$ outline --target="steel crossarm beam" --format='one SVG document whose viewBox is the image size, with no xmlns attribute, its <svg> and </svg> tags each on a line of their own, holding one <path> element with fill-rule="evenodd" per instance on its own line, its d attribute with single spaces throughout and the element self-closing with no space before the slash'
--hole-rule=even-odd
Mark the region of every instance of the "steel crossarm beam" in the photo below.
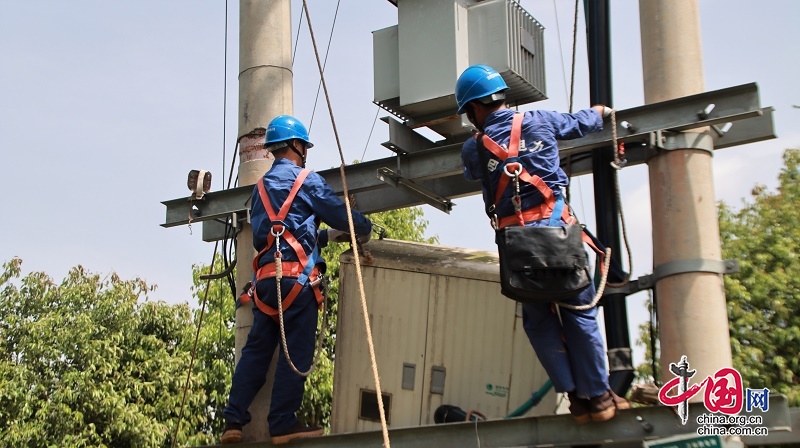
<svg viewBox="0 0 800 448">
<path fill-rule="evenodd" d="M 470 422 L 392 429 L 389 433 L 392 446 L 398 448 L 429 446 L 444 448 L 473 446 L 492 447 L 548 447 L 591 445 L 623 445 L 639 444 L 643 441 L 677 435 L 697 434 L 698 425 L 695 418 L 690 418 L 686 425 L 682 425 L 672 407 L 654 406 L 619 411 L 616 417 L 608 422 L 577 425 L 570 414 L 562 415 L 503 419 L 474 423 Z M 766 413 L 757 408 L 750 414 L 763 416 L 763 424 L 757 425 L 769 428 L 769 437 L 758 437 L 758 444 L 768 444 L 770 437 L 774 436 L 797 443 L 800 436 L 793 430 L 787 399 L 782 396 L 770 396 L 769 409 Z M 366 432 L 334 435 L 298 440 L 298 446 L 305 448 L 327 447 L 332 448 L 346 447 L 379 448 L 383 446 L 382 431 Z M 689 414 L 694 417 L 709 413 L 702 403 L 690 403 Z M 251 445 L 255 447 L 273 446 L 266 443 Z"/>
<path fill-rule="evenodd" d="M 463 168 L 460 156 L 461 144 L 454 144 L 420 151 L 410 154 L 365 162 L 347 166 L 345 170 L 349 193 L 357 193 L 370 190 L 390 187 L 378 178 L 376 173 L 381 168 L 389 168 L 405 178 L 416 182 L 424 180 L 462 174 Z M 343 190 L 341 177 L 338 169 L 321 171 L 320 174 L 337 194 L 340 194 Z"/>
<path fill-rule="evenodd" d="M 763 115 L 735 122 L 728 132 L 721 135 L 714 133 L 714 149 L 720 149 L 776 138 L 777 136 L 774 129 L 774 122 L 773 117 L 774 107 L 766 107 L 761 109 Z"/>
<path fill-rule="evenodd" d="M 771 108 L 760 109 L 756 83 L 734 87 L 624 110 L 617 111 L 617 122 L 627 121 L 633 125 L 633 132 L 620 129 L 619 138 L 626 142 L 647 142 L 651 133 L 664 130 L 677 131 L 730 122 L 734 123 L 730 131 L 715 140 L 725 147 L 773 137 Z M 450 199 L 480 192 L 480 184 L 463 181 L 460 155 L 461 143 L 416 150 L 402 155 L 350 165 L 345 168 L 349 192 L 356 196 L 359 209 L 367 213 L 417 205 L 421 203 L 418 197 L 399 191 L 379 179 L 377 173 L 380 168 L 388 168 L 404 178 L 421 186 L 442 197 Z M 190 201 L 186 198 L 162 202 L 167 208 L 165 227 L 187 224 L 191 222 L 225 217 L 247 209 L 253 187 L 241 187 L 207 194 L 202 201 Z M 579 160 L 597 147 L 610 146 L 612 141 L 611 131 L 607 129 L 599 133 L 591 134 L 579 139 L 560 142 L 562 161 L 569 157 L 578 160 L 572 165 L 571 175 L 585 174 L 589 168 Z M 343 188 L 339 168 L 319 172 L 337 194 L 342 194 Z M 628 153 L 629 165 L 646 161 L 645 152 L 632 148 Z M 715 105 L 707 114 L 698 113 L 709 109 L 710 104 Z"/>
<path fill-rule="evenodd" d="M 187 198 L 175 199 L 161 202 L 167 207 L 166 220 L 162 227 L 171 227 L 214 219 L 225 218 L 236 212 L 246 212 L 249 208 L 249 202 L 253 190 L 252 186 L 229 189 L 208 193 L 201 200 L 191 200 Z"/>
<path fill-rule="evenodd" d="M 427 187 L 431 180 L 460 177 L 463 179 L 459 144 L 440 147 L 418 152 L 412 155 L 393 157 L 345 166 L 349 193 L 356 196 L 359 209 L 365 213 L 408 207 L 421 203 L 417 197 L 405 193 L 397 194 L 393 187 L 380 180 L 377 175 L 379 168 L 392 167 L 405 178 Z M 187 198 L 175 199 L 162 202 L 167 208 L 166 220 L 162 227 L 169 227 L 225 217 L 235 212 L 249 209 L 249 201 L 253 191 L 252 185 L 220 191 L 207 193 L 202 200 L 191 201 Z M 319 172 L 337 195 L 344 194 L 339 167 Z M 443 197 L 458 197 L 477 192 L 480 188 L 479 182 L 469 186 L 469 191 L 463 191 L 464 181 L 454 189 L 447 186 L 441 191 L 433 189 Z M 366 194 L 379 189 L 377 196 L 385 198 L 384 204 L 392 204 L 392 209 L 377 205 L 366 208 L 361 208 L 377 195 Z M 447 180 L 432 184 L 448 184 Z M 363 202 L 357 199 L 363 195 Z"/>
<path fill-rule="evenodd" d="M 366 213 L 372 213 L 426 204 L 439 208 L 432 204 L 430 199 L 426 200 L 419 195 L 396 188 L 385 188 L 380 190 L 372 190 L 359 193 L 355 195 L 355 202 L 358 209 Z M 471 195 L 480 192 L 480 182 L 468 182 L 462 174 L 415 182 L 425 190 L 431 192 L 435 192 L 439 197 L 453 199 Z M 450 204 L 450 208 L 457 204 Z"/>
<path fill-rule="evenodd" d="M 732 122 L 732 127 L 722 135 L 712 131 L 713 145 L 715 150 L 777 138 L 774 128 L 773 107 L 766 107 L 761 109 L 761 115 Z M 561 153 L 561 167 L 571 176 L 578 176 L 592 173 L 592 149 L 585 151 L 570 151 Z M 648 146 L 646 142 L 649 140 L 649 136 L 642 135 L 634 140 L 627 139 L 626 150 L 627 166 L 631 166 L 645 163 L 656 154 L 657 150 Z"/>
<path fill-rule="evenodd" d="M 618 140 L 623 142 L 632 141 L 642 141 L 650 136 L 650 132 L 663 131 L 681 131 L 757 117 L 762 115 L 757 86 L 754 82 L 753 83 L 698 94 L 623 110 L 616 111 L 616 121 L 618 125 Z M 562 157 L 578 151 L 608 146 L 612 139 L 611 124 L 607 122 L 604 130 L 578 139 L 561 142 L 559 146 Z M 629 123 L 632 127 L 625 129 L 623 122 Z M 710 106 L 714 106 L 706 114 Z"/>
</svg>

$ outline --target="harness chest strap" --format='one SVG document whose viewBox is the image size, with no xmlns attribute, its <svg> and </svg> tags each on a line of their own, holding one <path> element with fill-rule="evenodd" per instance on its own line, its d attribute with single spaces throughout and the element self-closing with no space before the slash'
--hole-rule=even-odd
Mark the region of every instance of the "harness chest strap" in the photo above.
<svg viewBox="0 0 800 448">
<path fill-rule="evenodd" d="M 519 179 L 532 185 L 540 192 L 544 199 L 543 203 L 537 206 L 497 220 L 497 229 L 515 225 L 523 226 L 527 222 L 550 218 L 556 207 L 556 200 L 552 189 L 537 175 L 529 174 L 518 158 L 524 114 L 516 113 L 513 118 L 509 143 L 507 151 L 485 134 L 479 136 L 484 147 L 503 162 L 504 170 L 518 173 Z M 499 202 L 504 192 L 508 188 L 511 176 L 501 173 L 494 199 L 495 207 Z M 598 248 L 586 232 L 581 232 L 582 240 L 601 257 L 601 268 L 602 261 L 605 257 L 605 252 Z M 578 222 L 569 212 L 568 208 L 564 207 L 561 213 L 561 219 L 569 225 Z M 513 166 L 513 170 L 508 170 L 508 166 Z"/>
<path fill-rule="evenodd" d="M 540 206 L 529 209 L 508 217 L 501 218 L 498 222 L 498 228 L 504 227 L 515 224 L 522 225 L 527 221 L 542 219 L 550 217 L 555 206 L 555 197 L 551 188 L 537 175 L 530 175 L 519 160 L 519 147 L 524 114 L 518 113 L 513 117 L 508 150 L 503 148 L 488 136 L 484 134 L 480 137 L 484 147 L 503 162 L 501 166 L 506 170 L 518 173 L 519 179 L 532 185 L 539 191 L 544 200 Z M 495 194 L 494 202 L 496 207 L 508 186 L 512 176 L 501 174 Z M 565 217 L 571 218 L 565 208 Z"/>
<path fill-rule="evenodd" d="M 317 302 L 320 308 L 324 299 L 321 292 L 320 283 L 320 274 L 315 265 L 316 259 L 308 256 L 300 243 L 287 228 L 284 221 L 299 190 L 311 170 L 303 169 L 297 177 L 286 199 L 276 214 L 267 193 L 263 178 L 257 183 L 259 196 L 272 225 L 265 247 L 256 255 L 253 261 L 253 269 L 256 280 L 251 290 L 256 306 L 264 313 L 277 320 L 279 311 L 258 299 L 256 284 L 263 279 L 276 277 L 276 262 L 269 263 L 259 268 L 258 261 L 265 252 L 275 244 L 278 238 L 283 237 L 295 253 L 299 261 L 282 261 L 282 276 L 287 277 L 297 277 L 297 281 L 290 291 L 282 301 L 282 311 L 286 311 L 291 305 L 310 278 Z M 246 303 L 250 297 L 243 298 L 241 303 Z"/>
</svg>

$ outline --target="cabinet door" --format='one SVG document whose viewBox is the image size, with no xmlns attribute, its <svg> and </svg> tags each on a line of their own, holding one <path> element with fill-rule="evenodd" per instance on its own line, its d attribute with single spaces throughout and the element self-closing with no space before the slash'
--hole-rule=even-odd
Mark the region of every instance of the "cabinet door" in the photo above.
<svg viewBox="0 0 800 448">
<path fill-rule="evenodd" d="M 442 404 L 455 405 L 465 410 L 476 409 L 491 418 L 503 418 L 508 412 L 509 394 L 517 393 L 529 396 L 531 391 L 511 391 L 511 376 L 512 354 L 514 350 L 515 303 L 500 295 L 498 282 L 435 275 L 431 278 L 432 290 L 426 351 L 425 380 L 423 398 L 423 424 L 434 424 L 434 411 Z M 438 394 L 431 380 L 433 368 L 444 368 L 445 378 L 443 392 Z"/>
<path fill-rule="evenodd" d="M 391 406 L 388 410 L 390 427 L 419 426 L 422 401 L 423 371 L 428 313 L 430 274 L 416 272 L 361 266 L 375 351 L 383 394 L 390 396 Z M 332 433 L 380 430 L 380 421 L 362 418 L 363 390 L 372 391 L 371 401 L 375 399 L 375 388 L 355 269 L 352 264 L 341 264 L 340 276 L 339 316 L 335 363 L 333 415 Z M 404 369 L 406 374 L 406 388 L 402 388 Z M 410 377 L 410 365 L 414 365 L 414 375 Z"/>
</svg>

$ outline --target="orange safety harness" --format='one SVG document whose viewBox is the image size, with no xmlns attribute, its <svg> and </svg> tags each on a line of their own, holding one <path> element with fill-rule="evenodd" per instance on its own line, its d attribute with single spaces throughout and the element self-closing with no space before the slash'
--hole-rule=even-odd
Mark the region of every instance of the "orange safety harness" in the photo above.
<svg viewBox="0 0 800 448">
<path fill-rule="evenodd" d="M 524 113 L 516 113 L 513 118 L 508 150 L 505 149 L 488 136 L 482 133 L 475 136 L 481 142 L 484 147 L 500 160 L 504 175 L 501 174 L 495 194 L 494 203 L 488 210 L 493 212 L 511 181 L 515 185 L 512 200 L 516 214 L 500 218 L 495 215 L 490 218 L 492 226 L 495 230 L 514 225 L 523 226 L 528 222 L 551 218 L 554 212 L 560 214 L 562 220 L 568 224 L 576 224 L 577 220 L 569 211 L 569 207 L 564 207 L 562 197 L 557 200 L 552 190 L 538 175 L 528 173 L 518 157 Z M 535 187 L 541 194 L 544 200 L 541 204 L 525 210 L 521 210 L 521 201 L 519 184 L 520 180 L 527 182 Z M 606 253 L 598 247 L 584 229 L 581 239 L 600 255 L 602 261 Z"/>
<path fill-rule="evenodd" d="M 281 312 L 285 312 L 291 305 L 305 285 L 310 281 L 318 304 L 321 309 L 324 299 L 322 292 L 322 278 L 316 265 L 318 258 L 318 250 L 316 246 L 309 257 L 299 242 L 287 228 L 284 222 L 294 200 L 310 170 L 304 168 L 297 177 L 288 196 L 276 214 L 267 193 L 263 177 L 257 184 L 258 193 L 271 222 L 271 227 L 265 247 L 256 255 L 253 261 L 253 270 L 255 274 L 255 281 L 248 292 L 241 297 L 241 302 L 246 303 L 252 296 L 257 307 L 278 322 L 279 316 L 279 310 L 264 303 L 258 299 L 256 284 L 261 280 L 276 277 L 278 273 L 278 262 L 281 266 L 282 277 L 296 277 L 297 281 L 281 303 Z M 295 253 L 299 261 L 282 261 L 279 240 L 282 236 Z M 276 245 L 275 262 L 269 263 L 259 268 L 257 263 L 261 257 L 274 244 Z"/>
</svg>

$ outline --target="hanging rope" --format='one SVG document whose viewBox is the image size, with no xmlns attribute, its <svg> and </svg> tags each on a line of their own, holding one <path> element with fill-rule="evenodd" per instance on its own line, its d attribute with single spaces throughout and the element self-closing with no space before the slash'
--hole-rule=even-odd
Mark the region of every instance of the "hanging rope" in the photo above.
<svg viewBox="0 0 800 448">
<path fill-rule="evenodd" d="M 224 72 L 223 83 L 223 144 L 222 177 L 222 183 L 225 184 L 225 172 L 224 172 L 226 164 L 226 127 L 227 105 L 227 57 L 228 13 L 228 1 L 226 0 L 225 5 L 225 15 L 224 38 L 224 57 L 223 70 Z"/>
<path fill-rule="evenodd" d="M 632 272 L 632 256 L 627 234 L 617 173 L 624 165 L 624 148 L 618 141 L 616 118 L 616 111 L 612 108 L 611 113 L 612 139 L 615 152 L 615 160 L 611 164 L 614 169 L 614 182 L 624 242 L 627 250 L 629 269 Z M 601 279 L 595 297 L 591 303 L 578 306 L 557 302 L 558 306 L 578 311 L 590 309 L 597 305 L 603 294 L 606 286 L 615 287 L 621 287 L 627 285 L 630 281 L 631 272 L 628 273 L 624 281 L 617 283 L 608 282 L 611 257 L 611 249 L 607 248 L 605 252 L 604 265 L 601 271 Z M 579 6 L 580 0 L 576 0 L 574 10 L 572 51 L 571 74 L 569 97 L 569 113 L 573 113 L 574 86 L 575 78 L 578 22 Z"/>
<path fill-rule="evenodd" d="M 574 85 L 575 81 L 576 57 L 577 34 L 578 24 L 579 0 L 575 0 L 573 24 L 572 47 L 571 70 L 571 77 L 569 91 L 567 95 L 569 98 L 569 113 L 573 112 Z M 571 186 L 572 182 L 571 161 L 570 155 L 570 165 L 568 174 L 568 185 L 566 189 L 567 202 L 571 202 Z M 561 49 L 561 37 L 556 0 L 553 1 L 556 18 L 556 23 L 559 45 Z M 578 183 L 579 193 L 581 198 L 582 216 L 586 215 L 583 207 L 584 204 L 580 179 L 578 179 Z M 564 79 L 565 91 L 566 89 L 566 76 L 563 69 L 563 55 L 560 50 L 562 64 L 562 76 Z"/>
<path fill-rule="evenodd" d="M 340 157 L 340 171 L 342 182 L 352 247 L 357 248 L 359 243 L 356 238 L 345 172 L 345 161 L 328 91 L 324 76 L 323 66 L 320 60 L 309 12 L 307 4 L 307 0 L 303 0 L 303 6 L 305 13 L 324 92 Z M 361 302 L 372 369 L 375 385 L 384 444 L 384 448 L 390 448 L 390 443 L 377 365 L 368 310 L 367 306 L 358 250 L 353 250 L 357 278 Z"/>
<path fill-rule="evenodd" d="M 632 253 L 628 238 L 626 223 L 624 215 L 618 176 L 618 171 L 622 169 L 626 162 L 624 158 L 624 144 L 618 141 L 616 112 L 612 107 L 611 114 L 612 136 L 612 141 L 614 149 L 614 161 L 610 165 L 614 168 L 613 175 L 616 197 L 618 207 L 624 242 L 627 254 L 629 271 L 623 281 L 616 283 L 609 283 L 608 286 L 615 288 L 623 287 L 630 283 L 630 279 L 633 271 Z"/>
<path fill-rule="evenodd" d="M 607 277 L 609 272 L 611 257 L 611 248 L 606 248 L 605 252 L 603 269 L 601 269 L 601 279 L 594 298 L 589 304 L 581 305 L 573 305 L 561 302 L 555 302 L 556 305 L 569 309 L 579 311 L 587 310 L 595 307 L 602 297 L 607 284 Z"/>
<path fill-rule="evenodd" d="M 572 58 L 571 69 L 571 81 L 570 85 L 569 108 L 569 113 L 573 112 L 574 83 L 575 81 L 576 53 L 577 36 L 578 22 L 579 0 L 575 0 L 575 5 L 574 11 L 573 32 Z"/>
<path fill-rule="evenodd" d="M 302 377 L 306 377 L 312 373 L 316 368 L 322 351 L 321 347 L 324 336 L 325 329 L 327 326 L 327 312 L 325 300 L 322 301 L 323 323 L 318 335 L 315 346 L 315 354 L 311 367 L 305 372 L 301 372 L 295 365 L 291 359 L 289 352 L 285 333 L 284 320 L 282 305 L 282 293 L 281 289 L 282 269 L 282 256 L 279 250 L 275 253 L 277 295 L 280 332 L 283 351 L 288 364 L 293 371 L 298 375 Z M 272 234 L 276 236 L 276 247 L 280 247 L 279 235 Z"/>
</svg>

